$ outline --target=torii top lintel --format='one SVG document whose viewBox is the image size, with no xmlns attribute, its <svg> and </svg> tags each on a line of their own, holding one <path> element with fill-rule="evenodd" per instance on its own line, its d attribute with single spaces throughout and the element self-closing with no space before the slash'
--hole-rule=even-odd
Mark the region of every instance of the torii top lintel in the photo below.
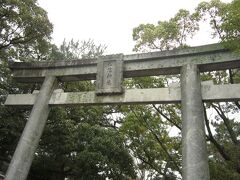
<svg viewBox="0 0 240 180">
<path fill-rule="evenodd" d="M 199 68 L 200 72 L 208 71 L 221 70 L 232 68 L 240 68 L 240 55 L 236 54 L 225 48 L 220 44 L 211 44 L 207 45 L 194 47 L 182 49 L 178 49 L 167 51 L 145 53 L 126 55 L 122 55 L 123 69 L 123 77 L 127 78 L 128 77 L 151 76 L 156 75 L 164 75 L 179 74 L 182 66 L 186 64 L 197 64 Z M 14 78 L 19 82 L 42 82 L 45 76 L 56 76 L 61 81 L 96 80 L 97 72 L 97 59 L 79 59 L 81 60 L 61 61 L 39 62 L 33 62 L 29 63 L 23 62 L 15 62 L 10 65 L 10 67 L 13 71 Z M 100 59 L 104 59 L 103 55 Z"/>
</svg>

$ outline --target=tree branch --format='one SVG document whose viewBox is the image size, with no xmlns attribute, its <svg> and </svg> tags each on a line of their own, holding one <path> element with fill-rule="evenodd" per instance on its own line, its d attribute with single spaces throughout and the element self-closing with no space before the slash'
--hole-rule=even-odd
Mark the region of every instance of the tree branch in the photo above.
<svg viewBox="0 0 240 180">
<path fill-rule="evenodd" d="M 161 111 L 155 106 L 157 105 L 152 104 L 152 105 L 157 112 L 161 115 L 168 121 L 178 128 L 180 131 L 181 129 L 181 128 L 177 123 L 173 121 L 168 117 Z"/>
<path fill-rule="evenodd" d="M 164 175 L 164 173 L 159 170 L 159 169 L 154 166 L 153 165 L 153 164 L 146 160 L 145 160 L 143 156 L 141 156 L 138 152 L 137 154 L 138 158 L 143 162 L 148 165 L 157 172 L 162 175 Z M 145 154 L 146 154 L 146 153 L 144 150 Z"/>
<path fill-rule="evenodd" d="M 225 125 L 229 133 L 231 139 L 233 143 L 237 145 L 238 143 L 239 145 L 239 141 L 238 141 L 236 136 L 234 132 L 232 126 L 231 128 L 231 124 L 228 118 L 226 117 L 219 104 L 217 105 L 219 106 L 217 106 L 213 104 L 212 105 L 212 106 L 216 111 L 221 118 L 222 118 Z"/>
<path fill-rule="evenodd" d="M 140 115 L 141 119 L 144 121 L 147 126 L 147 127 L 150 131 L 161 147 L 167 156 L 173 163 L 175 167 L 176 167 L 179 172 L 180 174 L 181 172 L 180 168 L 177 163 L 168 152 L 167 149 L 163 144 L 156 133 L 155 133 L 148 123 L 145 118 Z M 132 108 L 132 111 L 137 118 L 139 119 L 139 117 Z"/>
<path fill-rule="evenodd" d="M 168 117 L 161 111 L 155 106 L 157 105 L 152 104 L 153 108 L 161 115 L 168 121 L 178 128 L 180 131 L 181 129 L 181 128 L 177 123 L 173 121 Z M 143 88 L 141 84 L 139 82 L 138 84 L 141 89 Z"/>
<path fill-rule="evenodd" d="M 208 120 L 205 106 L 203 104 L 204 110 L 205 122 L 209 137 L 209 139 L 213 144 L 224 159 L 228 161 L 230 160 L 230 158 L 226 152 L 223 146 L 220 145 L 215 139 L 212 134 L 209 123 L 209 120 Z"/>
<path fill-rule="evenodd" d="M 0 49 L 4 49 L 10 46 L 11 45 L 19 44 L 23 44 L 27 43 L 32 40 L 37 38 L 41 36 L 37 35 L 33 35 L 32 37 L 28 37 L 28 35 L 27 35 L 23 37 L 21 36 L 11 39 L 8 44 L 2 45 L 0 45 Z M 29 38 L 26 38 L 27 37 Z"/>
</svg>

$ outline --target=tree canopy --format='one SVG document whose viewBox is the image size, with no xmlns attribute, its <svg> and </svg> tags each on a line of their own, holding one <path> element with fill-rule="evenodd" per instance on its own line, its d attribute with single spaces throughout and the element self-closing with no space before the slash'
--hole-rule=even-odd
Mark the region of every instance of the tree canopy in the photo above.
<svg viewBox="0 0 240 180">
<path fill-rule="evenodd" d="M 134 49 L 136 51 L 159 51 L 185 47 L 189 46 L 187 40 L 195 35 L 201 27 L 201 23 L 208 23 L 212 30 L 211 37 L 219 39 L 226 48 L 230 48 L 238 52 L 239 50 L 239 36 L 240 32 L 239 21 L 239 0 L 236 0 L 230 3 L 224 3 L 218 0 L 213 0 L 209 2 L 203 2 L 198 5 L 193 13 L 186 10 L 181 9 L 174 17 L 167 21 L 159 21 L 157 25 L 151 24 L 141 24 L 133 30 L 133 39 L 136 43 Z M 239 151 L 239 129 L 240 123 L 237 117 L 240 111 L 239 101 L 232 103 L 205 103 L 205 121 L 207 133 L 206 139 L 209 153 L 210 173 L 212 179 L 237 179 L 240 177 L 239 164 Z M 137 111 L 138 112 L 145 112 L 140 116 L 137 112 L 132 116 L 137 119 L 134 124 L 135 129 L 142 127 L 142 122 L 151 107 L 151 118 L 157 114 L 157 119 L 160 119 L 161 125 L 157 130 L 153 131 L 156 126 L 150 123 L 144 123 L 149 132 L 160 132 L 156 135 L 161 138 L 161 143 L 166 146 L 162 148 L 166 155 L 170 154 L 173 159 L 169 158 L 170 162 L 173 164 L 181 159 L 181 152 L 177 149 L 171 149 L 175 145 L 180 144 L 181 133 L 173 137 L 169 136 L 171 128 L 175 128 L 181 131 L 181 115 L 179 106 L 161 105 L 152 106 L 154 107 L 145 106 L 145 110 Z M 131 148 L 136 152 L 136 156 L 141 162 L 139 168 L 143 166 L 148 166 L 155 174 L 151 177 L 158 178 L 156 177 L 167 178 L 166 173 L 164 175 L 159 169 L 164 170 L 164 165 L 169 162 L 163 155 L 156 157 L 150 153 L 161 152 L 160 150 L 156 151 L 154 147 L 150 145 L 146 147 L 141 141 L 136 147 L 135 143 Z M 234 83 L 239 83 L 240 74 L 239 69 L 230 69 L 227 71 L 222 71 L 202 73 L 201 80 L 213 80 L 215 84 Z M 169 82 L 179 81 L 177 76 L 173 77 L 161 76 L 163 77 L 152 77 L 156 80 L 148 79 L 149 82 L 140 80 L 139 78 L 132 79 L 132 83 L 136 83 L 142 87 L 146 84 L 157 86 L 154 82 L 161 81 L 157 83 L 167 87 Z M 130 142 L 134 143 L 140 139 L 138 134 L 133 135 L 129 128 L 126 133 L 132 134 L 126 137 Z M 148 139 L 148 141 L 159 141 L 153 136 L 149 136 L 148 133 L 144 133 L 142 139 Z M 167 170 L 169 175 L 170 173 L 176 171 L 181 175 L 181 167 L 176 170 L 176 166 L 172 166 Z M 163 164 L 157 169 L 155 168 L 160 159 Z M 132 121 L 126 115 L 126 123 Z M 213 112 L 214 116 L 210 116 L 209 112 Z M 170 138 L 172 142 L 170 146 L 168 143 Z M 123 123 L 124 130 L 127 127 Z M 145 149 L 144 153 L 138 153 Z M 162 133 L 164 129 L 167 133 Z M 160 137 L 164 134 L 164 138 Z M 136 136 L 139 138 L 132 138 Z"/>
<path fill-rule="evenodd" d="M 41 53 L 48 51 L 48 45 L 49 41 L 53 28 L 52 24 L 49 22 L 46 11 L 39 6 L 38 5 L 36 0 L 28 0 L 24 1 L 18 0 L 1 0 L 0 17 L 0 27 L 1 25 L 0 34 L 0 55 L 1 60 L 22 60 L 23 57 L 29 56 L 33 59 L 38 60 Z"/>
<path fill-rule="evenodd" d="M 44 55 L 49 52 L 49 42 L 52 29 L 52 24 L 49 22 L 46 11 L 39 7 L 35 0 L 28 0 L 24 1 L 16 0 L 1 0 L 0 5 L 0 145 L 0 163 L 1 171 L 5 171 L 12 154 L 14 150 L 22 129 L 25 125 L 25 121 L 29 114 L 28 110 L 24 109 L 19 109 L 3 106 L 7 94 L 12 93 L 31 92 L 33 86 L 25 85 L 19 85 L 12 81 L 11 73 L 8 67 L 8 62 L 15 60 L 25 61 L 30 60 L 41 60 Z"/>
<path fill-rule="evenodd" d="M 133 166 L 133 160 L 125 146 L 123 137 L 116 130 L 109 115 L 112 110 L 108 107 L 71 107 L 67 108 L 53 108 L 49 116 L 45 130 L 42 137 L 38 148 L 29 174 L 28 179 L 64 179 L 67 177 L 71 179 L 104 179 L 108 178 L 117 179 L 133 179 L 136 175 Z M 50 36 L 53 28 L 47 17 L 47 13 L 40 7 L 35 0 L 20 1 L 16 0 L 7 0 L 1 2 L 0 17 L 1 28 L 0 45 L 1 70 L 0 89 L 0 96 L 1 100 L 0 113 L 0 172 L 5 172 L 12 156 L 24 126 L 29 116 L 29 108 L 23 108 L 7 107 L 3 106 L 7 93 L 32 93 L 33 90 L 39 88 L 40 84 L 16 84 L 12 79 L 11 73 L 8 67 L 8 61 L 49 61 L 68 60 L 84 58 L 95 58 L 102 54 L 106 49 L 105 45 L 96 45 L 93 40 L 83 41 L 76 41 L 72 40 L 69 42 L 64 41 L 60 48 L 50 43 Z M 59 87 L 66 91 L 85 91 L 94 89 L 94 82 L 88 81 L 86 82 L 60 83 Z"/>
<path fill-rule="evenodd" d="M 29 174 L 28 179 L 40 180 L 47 179 L 51 180 L 60 179 L 137 179 L 181 179 L 182 167 L 181 162 L 182 158 L 181 151 L 181 104 L 150 105 L 106 106 L 58 107 L 52 108 Z M 39 88 L 41 84 L 18 84 L 13 81 L 8 65 L 8 61 L 51 61 L 96 58 L 104 53 L 107 45 L 95 44 L 93 40 L 79 41 L 73 39 L 69 42 L 65 40 L 59 47 L 50 42 L 53 26 L 49 21 L 46 12 L 38 5 L 36 0 L 1 0 L 0 11 L 0 172 L 5 173 L 29 114 L 31 108 L 25 107 L 19 108 L 2 106 L 8 93 L 30 93 L 34 90 Z M 240 10 L 240 0 L 235 0 L 230 3 L 224 3 L 219 0 L 214 0 L 200 3 L 193 12 L 181 8 L 170 20 L 160 21 L 155 24 L 141 24 L 133 30 L 134 50 L 140 52 L 161 51 L 187 47 L 189 39 L 194 37 L 201 27 L 201 23 L 208 23 L 212 30 L 211 38 L 216 38 L 228 48 L 240 53 Z M 209 155 L 209 160 L 211 179 L 240 179 L 240 123 L 236 115 L 240 113 L 240 106 L 238 101 L 229 103 L 204 103 L 205 114 L 206 136 Z M 159 76 L 155 77 L 145 77 L 125 79 L 124 84 L 125 88 L 153 88 L 167 87 L 172 83 L 179 82 L 179 76 Z M 207 72 L 201 74 L 202 81 L 211 80 L 216 84 L 240 83 L 240 69 L 230 69 L 226 71 Z M 66 92 L 89 91 L 95 89 L 95 81 L 81 81 L 77 82 L 59 83 L 59 87 Z"/>
<path fill-rule="evenodd" d="M 49 116 L 46 127 L 30 172 L 29 179 L 63 179 L 67 177 L 71 179 L 104 179 L 108 178 L 117 179 L 133 179 L 136 175 L 134 169 L 133 160 L 125 146 L 123 138 L 116 129 L 111 118 L 111 111 L 110 107 L 97 107 L 88 106 L 82 107 L 53 108 Z M 95 58 L 102 54 L 106 47 L 103 45 L 97 45 L 91 40 L 81 42 L 72 40 L 69 42 L 64 41 L 58 50 L 55 46 L 53 54 L 57 54 L 58 59 L 62 55 L 60 59 L 71 60 L 81 58 Z M 94 82 L 88 81 L 63 83 L 58 86 L 62 89 L 66 92 L 87 91 L 94 90 Z M 41 175 L 44 171 L 45 176 Z"/>
</svg>

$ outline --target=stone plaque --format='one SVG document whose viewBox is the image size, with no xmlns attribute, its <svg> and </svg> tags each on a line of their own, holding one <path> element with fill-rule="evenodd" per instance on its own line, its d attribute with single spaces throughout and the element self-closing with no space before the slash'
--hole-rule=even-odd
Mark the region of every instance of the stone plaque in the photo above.
<svg viewBox="0 0 240 180">
<path fill-rule="evenodd" d="M 112 55 L 102 56 L 98 59 L 97 70 L 96 90 L 96 94 L 99 95 L 111 95 L 123 93 L 122 83 L 123 77 L 123 54 L 115 54 L 117 55 Z"/>
</svg>

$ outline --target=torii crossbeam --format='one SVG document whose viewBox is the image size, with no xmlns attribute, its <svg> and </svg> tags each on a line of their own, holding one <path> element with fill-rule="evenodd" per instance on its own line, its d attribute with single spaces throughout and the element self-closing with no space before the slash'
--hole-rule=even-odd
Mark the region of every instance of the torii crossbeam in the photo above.
<svg viewBox="0 0 240 180">
<path fill-rule="evenodd" d="M 209 83 L 201 83 L 199 76 L 200 72 L 240 68 L 240 55 L 235 54 L 228 50 L 223 48 L 220 44 L 212 44 L 203 46 L 167 51 L 128 55 L 119 54 L 115 55 L 102 56 L 98 59 L 85 59 L 69 61 L 59 61 L 32 63 L 14 62 L 10 67 L 13 72 L 13 76 L 16 81 L 33 83 L 38 82 L 43 82 L 40 91 L 32 94 L 22 94 L 8 95 L 5 105 L 33 105 L 33 108 L 10 164 L 6 176 L 5 180 L 26 180 L 31 163 L 45 125 L 51 106 L 78 105 L 125 104 L 148 103 L 182 103 L 182 148 L 183 162 L 182 167 L 184 180 L 191 180 L 195 179 L 208 180 L 210 179 L 209 173 L 204 124 L 203 101 L 240 101 L 240 84 L 216 85 Z M 181 74 L 181 85 L 167 88 L 141 89 L 125 89 L 121 86 L 123 78 L 145 76 L 172 75 L 175 74 Z M 60 90 L 54 90 L 56 86 L 57 82 L 88 80 L 96 80 L 96 90 L 92 92 L 70 92 L 66 93 Z"/>
</svg>

